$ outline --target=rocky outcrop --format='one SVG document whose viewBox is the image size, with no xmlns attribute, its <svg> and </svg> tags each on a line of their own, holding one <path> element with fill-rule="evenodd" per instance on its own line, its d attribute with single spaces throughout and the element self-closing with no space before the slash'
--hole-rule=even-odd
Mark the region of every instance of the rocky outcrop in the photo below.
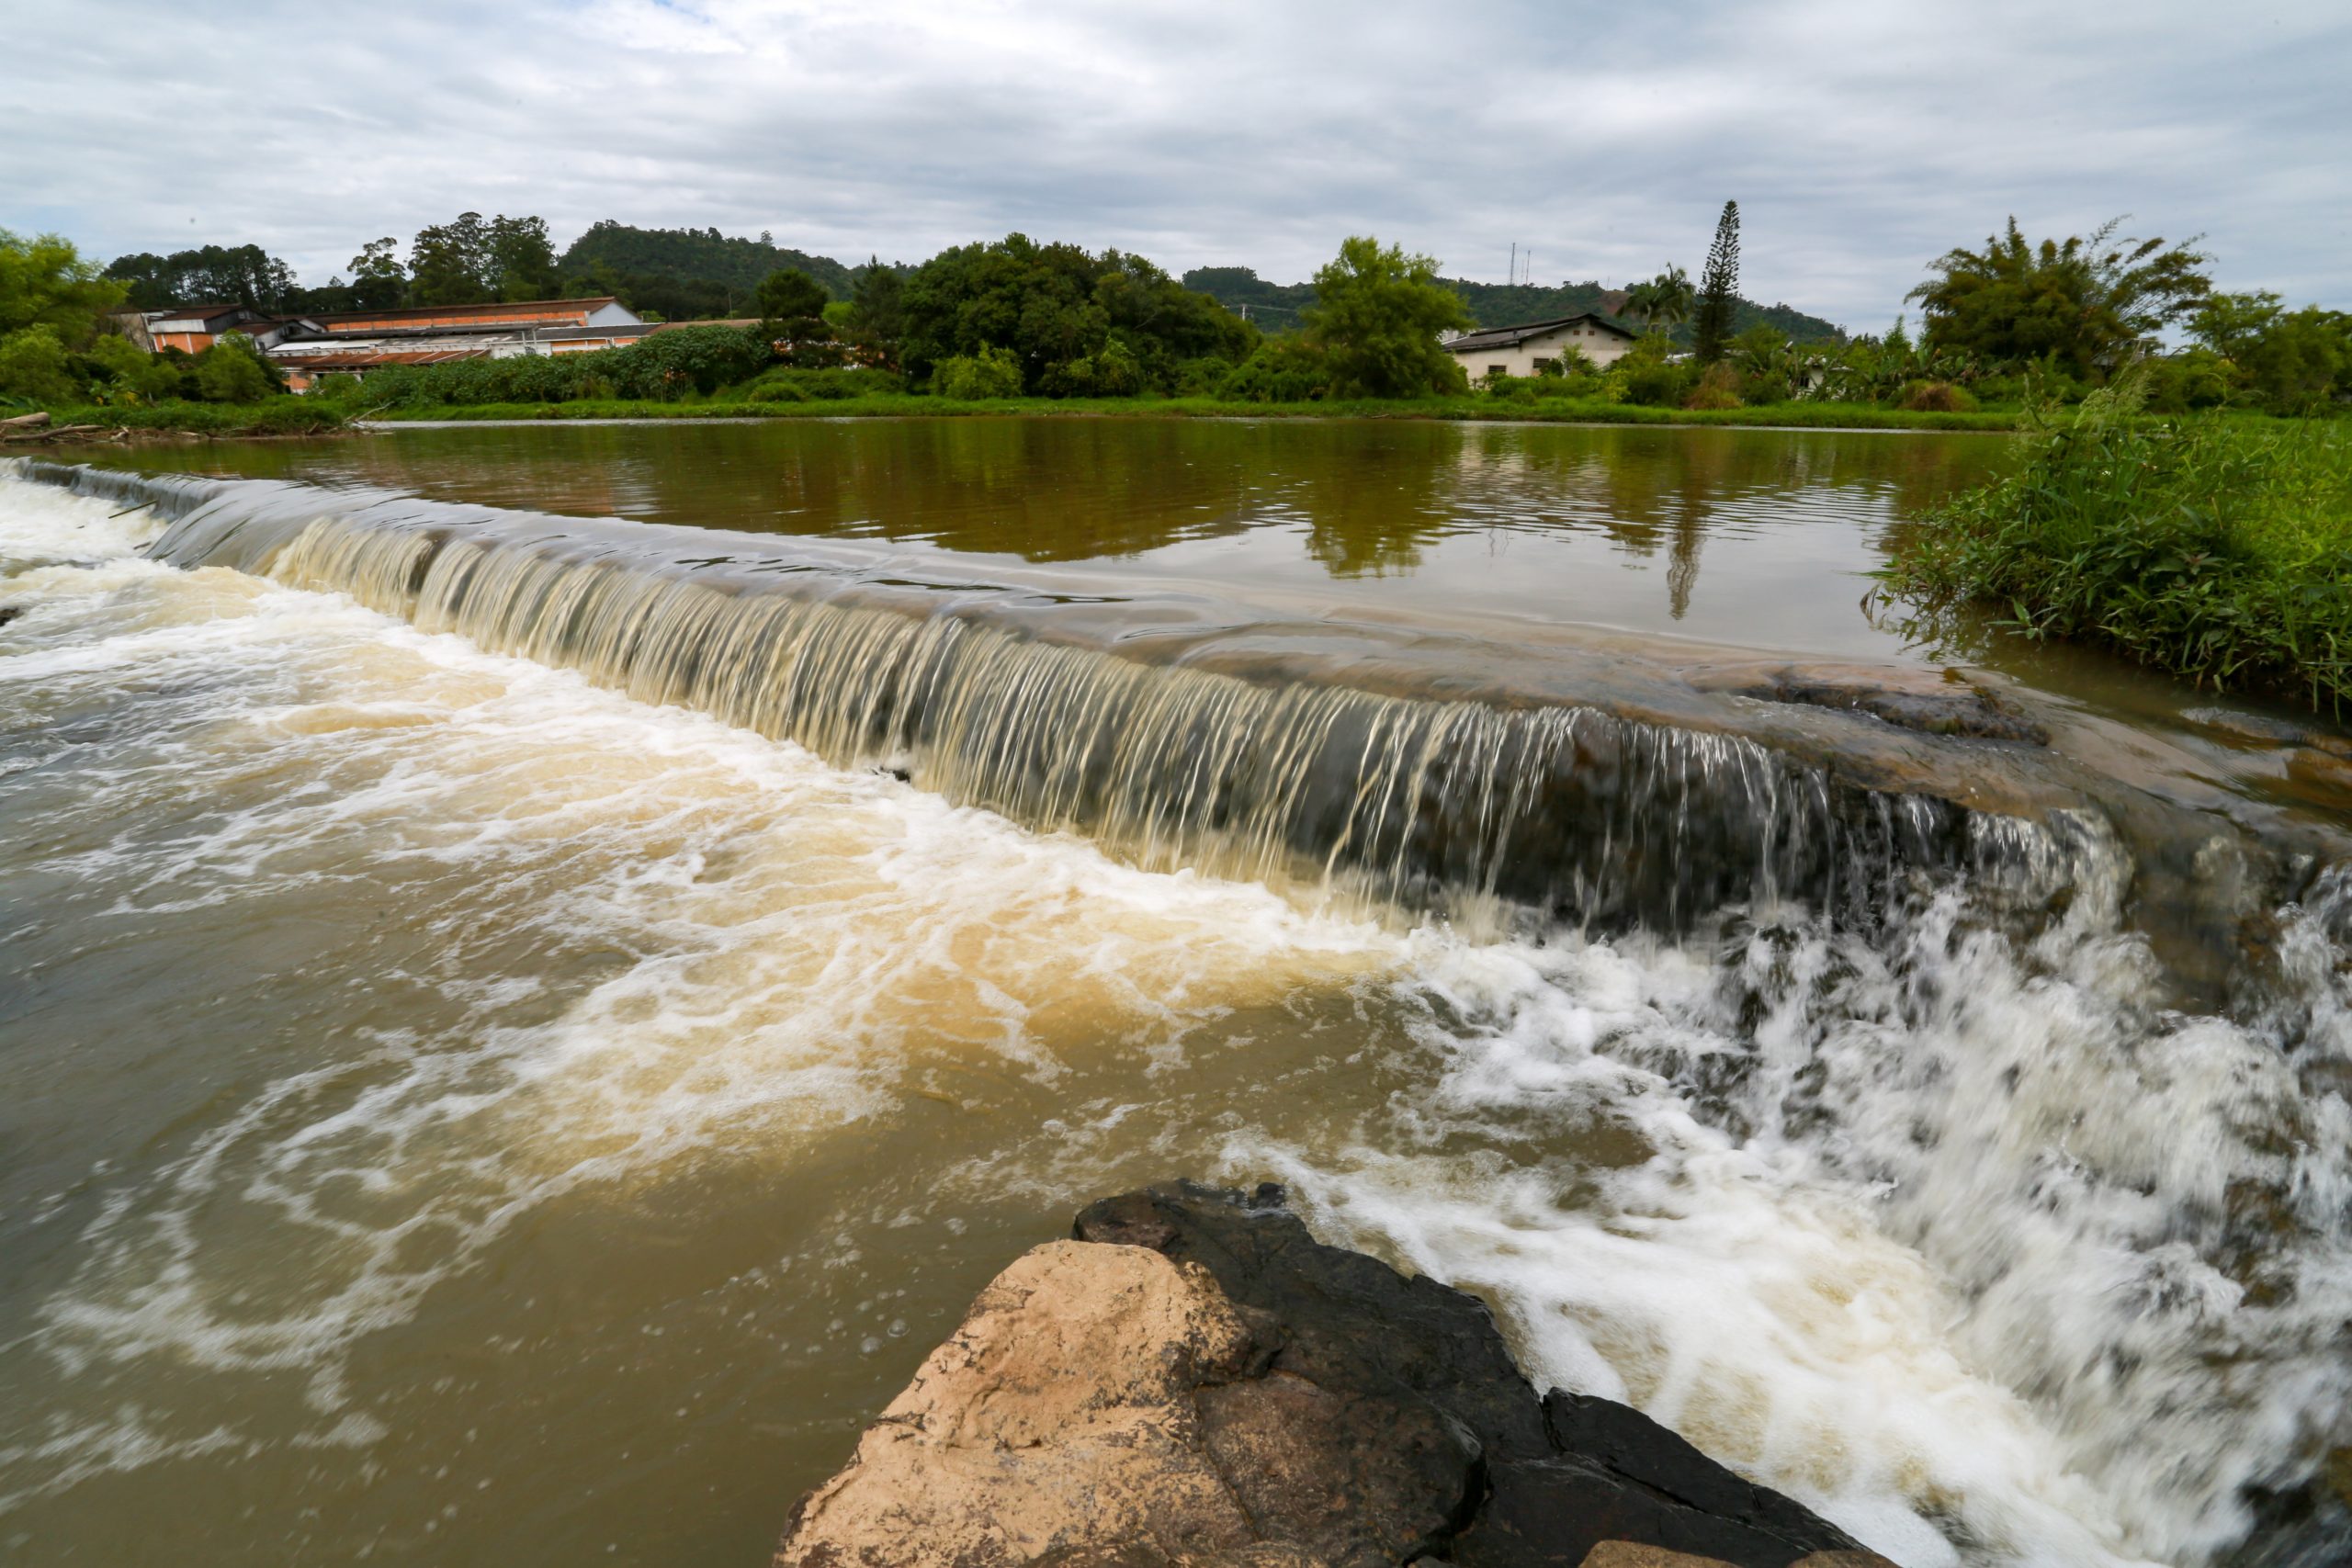
<svg viewBox="0 0 2352 1568">
<path fill-rule="evenodd" d="M 1899 728 L 1931 735 L 2048 744 L 2048 732 L 1996 693 L 1966 678 L 1958 670 L 1917 670 L 1902 667 L 1812 662 L 1756 661 L 1702 665 L 1685 671 L 1685 678 L 1698 690 L 1752 698 L 1760 701 L 1839 709 L 1866 715 Z"/>
<path fill-rule="evenodd" d="M 1102 1200 L 1078 1216 L 1073 1240 L 1039 1247 L 1004 1270 L 862 1439 L 849 1465 L 797 1506 L 776 1560 L 781 1568 L 1344 1568 L 1431 1560 L 1481 1565 L 1638 1565 L 1710 1560 L 1744 1568 L 1838 1568 L 1881 1561 L 1794 1502 L 1741 1479 L 1629 1406 L 1558 1391 L 1540 1399 L 1511 1361 L 1487 1310 L 1473 1297 L 1314 1239 L 1271 1187 L 1248 1197 L 1183 1184 Z"/>
</svg>

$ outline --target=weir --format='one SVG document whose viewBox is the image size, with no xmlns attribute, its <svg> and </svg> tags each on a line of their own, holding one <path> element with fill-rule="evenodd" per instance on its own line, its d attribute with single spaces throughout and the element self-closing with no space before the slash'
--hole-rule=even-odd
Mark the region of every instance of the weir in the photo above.
<svg viewBox="0 0 2352 1568">
<path fill-rule="evenodd" d="M 1979 897 L 2030 919 L 2073 894 L 2098 858 L 2101 881 L 2119 879 L 2110 815 L 2062 765 L 2024 747 L 1909 733 L 1862 714 L 1726 698 L 1589 649 L 1515 654 L 1509 663 L 1360 627 L 1283 624 L 1193 597 L 1103 603 L 1046 581 L 976 580 L 922 558 L 837 544 L 508 512 L 391 493 L 26 464 L 24 474 L 170 518 L 151 556 L 184 567 L 223 566 L 354 598 L 425 628 L 570 670 L 648 703 L 681 705 L 808 748 L 836 765 L 886 768 L 956 802 L 993 808 L 1034 829 L 1083 832 L 1141 865 L 1330 887 L 1420 911 L 1456 913 L 1494 903 L 1577 926 L 1681 930 L 1725 907 L 1793 901 L 1863 927 L 1954 873 L 1972 873 Z M 2192 920 L 2199 934 L 2278 900 L 2312 860 L 2255 854 L 2263 863 L 2231 885 L 2232 905 Z M 2202 840 L 2155 855 L 2193 861 Z"/>
</svg>

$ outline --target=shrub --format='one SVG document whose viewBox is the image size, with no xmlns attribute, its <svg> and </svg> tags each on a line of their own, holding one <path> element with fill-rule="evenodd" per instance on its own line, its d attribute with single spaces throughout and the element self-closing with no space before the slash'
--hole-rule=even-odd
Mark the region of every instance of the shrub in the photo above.
<svg viewBox="0 0 2352 1568">
<path fill-rule="evenodd" d="M 1687 363 L 1674 364 L 1628 355 L 1616 367 L 1623 388 L 1623 400 L 1638 405 L 1666 407 L 1680 406 L 1695 389 L 1699 379 L 1696 367 Z"/>
<path fill-rule="evenodd" d="M 1051 367 L 1040 382 L 1039 391 L 1046 397 L 1132 397 L 1144 390 L 1145 379 L 1140 363 L 1130 350 L 1114 339 L 1092 355 L 1062 361 Z"/>
<path fill-rule="evenodd" d="M 1329 362 L 1321 348 L 1296 334 L 1266 339 L 1245 362 L 1232 369 L 1220 387 L 1219 395 L 1229 401 L 1295 402 L 1324 398 L 1331 381 Z"/>
<path fill-rule="evenodd" d="M 41 403 L 70 402 L 81 392 L 71 372 L 68 354 L 57 331 L 45 323 L 23 328 L 0 338 L 0 397 Z"/>
<path fill-rule="evenodd" d="M 2218 407 L 2228 400 L 2240 374 L 2230 361 L 2208 349 L 2195 347 L 2181 354 L 2155 358 L 2145 367 L 2148 379 L 2147 408 L 2157 412 L 2178 413 Z"/>
<path fill-rule="evenodd" d="M 1716 410 L 1735 408 L 1742 405 L 1738 391 L 1739 377 L 1729 365 L 1716 363 L 1706 367 L 1682 403 L 1683 408 L 1696 410 Z"/>
<path fill-rule="evenodd" d="M 492 403 L 549 403 L 616 398 L 674 402 L 747 379 L 774 359 L 773 344 L 756 329 L 705 325 L 666 329 L 623 347 L 570 355 L 473 359 L 423 367 L 392 367 L 372 372 L 368 379 L 368 395 L 378 402 L 413 408 Z"/>
<path fill-rule="evenodd" d="M 1010 349 L 983 346 L 976 355 L 952 356 L 939 363 L 932 374 L 932 390 L 937 395 L 956 400 L 985 400 L 1020 397 L 1024 384 L 1019 361 Z"/>
<path fill-rule="evenodd" d="M 904 389 L 901 378 L 892 372 L 863 368 L 834 368 L 812 369 L 791 367 L 773 367 L 731 394 L 751 402 L 793 402 L 809 400 L 836 400 L 899 393 Z"/>
<path fill-rule="evenodd" d="M 1905 384 L 1898 397 L 1897 407 L 1911 412 L 1959 412 L 1976 411 L 1978 400 L 1964 389 L 1950 382 L 1918 380 Z"/>
<path fill-rule="evenodd" d="M 264 358 L 250 338 L 241 333 L 230 333 L 220 337 L 194 358 L 194 381 L 203 401 L 229 403 L 257 402 L 282 389 L 283 373 Z"/>
</svg>

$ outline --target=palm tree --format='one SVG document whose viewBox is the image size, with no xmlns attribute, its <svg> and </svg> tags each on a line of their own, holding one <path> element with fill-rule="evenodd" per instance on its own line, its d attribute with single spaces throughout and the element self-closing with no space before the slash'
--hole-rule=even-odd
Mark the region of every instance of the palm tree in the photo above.
<svg viewBox="0 0 2352 1568">
<path fill-rule="evenodd" d="M 1641 318 L 1645 329 L 1655 320 L 1657 303 L 1656 287 L 1653 282 L 1643 282 L 1634 286 L 1627 290 L 1622 310 L 1623 316 Z"/>
<path fill-rule="evenodd" d="M 1635 285 L 1628 289 L 1622 314 L 1642 318 L 1645 331 L 1656 330 L 1661 322 L 1674 324 L 1688 320 L 1695 304 L 1695 290 L 1682 267 L 1671 265 L 1653 279 Z"/>
<path fill-rule="evenodd" d="M 1671 325 L 1688 321 L 1695 306 L 1696 291 L 1683 268 L 1670 265 L 1648 286 L 1652 291 L 1652 322 L 1662 321 Z"/>
</svg>

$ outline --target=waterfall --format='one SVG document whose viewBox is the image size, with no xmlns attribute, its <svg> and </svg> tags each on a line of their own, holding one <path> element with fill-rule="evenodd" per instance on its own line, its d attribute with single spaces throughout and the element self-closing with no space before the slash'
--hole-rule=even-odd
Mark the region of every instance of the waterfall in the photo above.
<svg viewBox="0 0 2352 1568">
<path fill-rule="evenodd" d="M 1991 860 L 2033 874 L 2026 903 L 2045 900 L 2074 877 L 2042 823 L 1973 811 L 1926 788 L 1887 789 L 1830 761 L 1745 734 L 1634 718 L 1597 703 L 1494 701 L 1200 669 L 1022 615 L 1020 592 L 920 592 L 837 546 L 562 518 L 274 482 L 161 478 L 30 463 L 26 475 L 160 512 L 173 523 L 150 553 L 181 567 L 228 566 L 302 588 L 336 591 L 416 626 L 564 669 L 648 703 L 683 705 L 808 749 L 835 765 L 887 768 L 956 802 L 991 808 L 1035 829 L 1083 832 L 1141 865 L 1334 889 L 1413 910 L 1450 914 L 1502 905 L 1570 925 L 1681 929 L 1727 905 L 1794 900 L 1857 922 L 1871 922 L 1908 886 Z"/>
</svg>

